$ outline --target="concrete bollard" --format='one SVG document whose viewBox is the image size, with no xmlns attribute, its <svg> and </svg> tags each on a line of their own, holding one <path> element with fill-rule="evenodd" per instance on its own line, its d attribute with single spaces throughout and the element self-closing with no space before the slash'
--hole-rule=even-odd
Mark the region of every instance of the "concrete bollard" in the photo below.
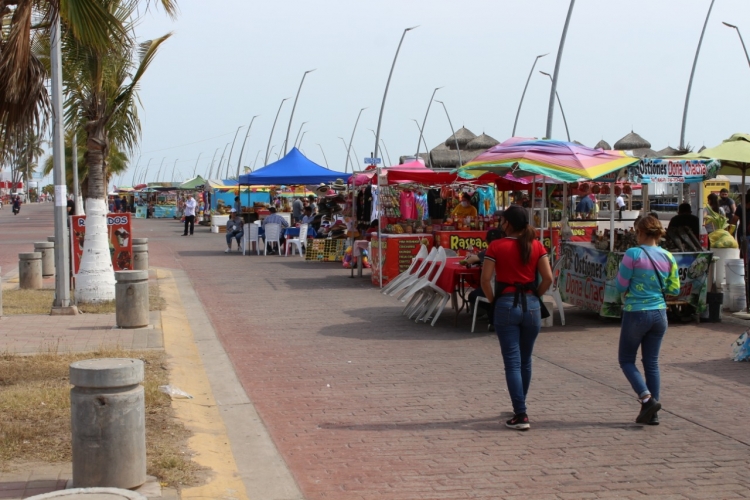
<svg viewBox="0 0 750 500">
<path fill-rule="evenodd" d="M 43 287 L 42 274 L 42 255 L 38 252 L 31 252 L 27 253 L 19 253 L 19 289 L 40 289 Z"/>
<path fill-rule="evenodd" d="M 149 270 L 148 247 L 148 238 L 133 238 L 132 240 L 133 262 L 135 270 Z"/>
<path fill-rule="evenodd" d="M 47 239 L 48 242 L 56 243 L 54 242 L 56 241 L 55 236 L 48 236 Z"/>
<path fill-rule="evenodd" d="M 146 452 L 144 388 L 140 385 L 144 377 L 144 365 L 141 360 L 120 358 L 103 358 L 78 361 L 71 364 L 69 369 L 70 383 L 74 386 L 71 390 L 71 412 L 73 487 L 101 487 L 134 488 L 146 483 Z"/>
<path fill-rule="evenodd" d="M 43 277 L 52 276 L 56 275 L 55 274 L 54 243 L 46 242 L 34 242 L 34 251 L 42 254 L 42 273 Z"/>
<path fill-rule="evenodd" d="M 138 328 L 147 326 L 149 322 L 148 270 L 133 270 L 131 271 L 119 271 L 115 273 L 116 283 L 116 323 L 119 328 Z"/>
</svg>

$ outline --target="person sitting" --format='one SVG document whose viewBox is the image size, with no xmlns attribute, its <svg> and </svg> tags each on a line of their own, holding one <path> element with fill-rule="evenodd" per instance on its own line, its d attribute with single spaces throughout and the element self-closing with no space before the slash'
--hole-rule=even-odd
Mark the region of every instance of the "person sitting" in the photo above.
<svg viewBox="0 0 750 500">
<path fill-rule="evenodd" d="M 287 222 L 285 218 L 278 214 L 276 208 L 272 206 L 268 208 L 270 213 L 262 222 L 262 228 L 265 232 L 265 227 L 267 223 L 271 223 L 280 224 L 282 229 L 289 227 L 289 223 Z M 267 253 L 273 255 L 277 253 L 267 241 Z M 279 246 L 283 245 L 285 241 L 282 230 L 282 233 L 279 237 Z"/>
<path fill-rule="evenodd" d="M 309 206 L 305 206 L 303 211 L 304 213 L 303 217 L 301 222 L 304 224 L 312 224 L 315 218 L 315 216 L 311 207 Z"/>
<path fill-rule="evenodd" d="M 678 214 L 671 219 L 668 226 L 667 231 L 683 226 L 687 227 L 692 231 L 696 238 L 700 238 L 699 228 L 700 230 L 699 218 L 691 213 L 691 207 L 689 203 L 681 203 L 678 208 Z"/>
<path fill-rule="evenodd" d="M 478 212 L 476 208 L 471 203 L 471 196 L 467 193 L 463 193 L 461 197 L 461 201 L 459 205 L 455 207 L 451 214 L 453 216 L 458 218 L 473 217 L 477 217 Z"/>
<path fill-rule="evenodd" d="M 224 253 L 229 253 L 231 250 L 231 243 L 233 237 L 237 240 L 238 252 L 242 250 L 242 239 L 244 235 L 243 225 L 244 223 L 242 218 L 238 212 L 233 208 L 230 211 L 230 216 L 227 222 L 226 229 L 226 234 L 227 248 Z"/>
<path fill-rule="evenodd" d="M 486 249 L 479 252 L 475 255 L 471 253 L 467 254 L 465 259 L 469 265 L 478 264 L 481 269 L 486 251 Z M 506 237 L 502 229 L 494 228 L 488 231 L 486 235 L 486 242 L 488 247 L 491 242 Z M 469 303 L 473 308 L 478 297 L 486 297 L 480 286 L 469 293 Z M 490 313 L 490 304 L 484 302 L 479 302 L 479 311 L 482 315 Z M 493 324 L 493 318 L 490 316 L 489 321 L 491 327 Z"/>
</svg>

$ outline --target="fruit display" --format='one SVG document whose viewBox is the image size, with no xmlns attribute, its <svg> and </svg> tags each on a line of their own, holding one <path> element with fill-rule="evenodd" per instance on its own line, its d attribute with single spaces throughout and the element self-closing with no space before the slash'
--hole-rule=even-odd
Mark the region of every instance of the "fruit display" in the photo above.
<svg viewBox="0 0 750 500">
<path fill-rule="evenodd" d="M 692 253 L 704 251 L 698 239 L 688 227 L 682 226 L 667 231 L 666 237 L 661 238 L 660 242 L 660 246 L 666 250 L 677 253 Z M 639 246 L 635 231 L 619 229 L 615 231 L 614 252 L 623 253 L 631 248 Z M 594 233 L 591 241 L 595 248 L 605 251 L 609 251 L 609 229 L 602 232 Z"/>
</svg>

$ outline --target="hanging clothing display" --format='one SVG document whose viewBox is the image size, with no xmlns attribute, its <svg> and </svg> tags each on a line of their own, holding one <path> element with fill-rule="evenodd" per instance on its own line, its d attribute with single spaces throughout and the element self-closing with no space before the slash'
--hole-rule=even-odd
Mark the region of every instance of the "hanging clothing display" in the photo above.
<svg viewBox="0 0 750 500">
<path fill-rule="evenodd" d="M 370 222 L 374 221 L 380 217 L 380 215 L 378 212 L 378 188 L 375 184 L 371 188 L 371 198 L 372 196 L 370 211 Z"/>
<path fill-rule="evenodd" d="M 478 213 L 481 216 L 492 216 L 497 209 L 495 199 L 495 188 L 491 187 L 483 187 L 485 186 L 477 188 L 472 200 L 476 197 Z"/>
<path fill-rule="evenodd" d="M 441 195 L 441 189 L 430 189 L 427 193 L 427 200 L 429 217 L 436 220 L 442 220 L 445 218 L 446 206 L 445 199 Z"/>
<path fill-rule="evenodd" d="M 404 219 L 414 220 L 418 220 L 418 215 L 415 197 L 414 192 L 409 190 L 403 190 L 400 195 L 399 203 L 401 215 Z"/>
<path fill-rule="evenodd" d="M 428 202 L 427 198 L 427 194 L 422 191 L 416 194 L 415 197 L 417 207 L 418 215 L 418 220 L 427 220 L 430 218 Z"/>
</svg>

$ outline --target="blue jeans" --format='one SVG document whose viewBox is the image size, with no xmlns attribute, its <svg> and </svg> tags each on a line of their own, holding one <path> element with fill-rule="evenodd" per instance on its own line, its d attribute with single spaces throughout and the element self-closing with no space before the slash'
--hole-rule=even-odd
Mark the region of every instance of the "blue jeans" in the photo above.
<svg viewBox="0 0 750 500">
<path fill-rule="evenodd" d="M 244 235 L 244 231 L 237 231 L 239 232 L 235 232 L 227 233 L 226 236 L 227 246 L 231 248 L 231 241 L 233 237 L 236 239 L 238 246 L 239 247 L 241 243 L 243 235 Z"/>
<path fill-rule="evenodd" d="M 666 309 L 659 310 L 637 311 L 623 311 L 618 356 L 620 367 L 637 395 L 642 398 L 650 394 L 658 401 L 660 397 L 660 375 L 658 363 L 659 353 L 662 341 L 667 329 L 667 320 Z M 641 348 L 642 360 L 645 376 L 645 381 L 635 364 L 639 346 Z"/>
<path fill-rule="evenodd" d="M 526 396 L 529 389 L 532 373 L 532 351 L 541 327 L 541 318 L 539 300 L 535 296 L 527 294 L 527 312 L 523 313 L 521 303 L 513 307 L 514 295 L 501 295 L 496 302 L 494 316 L 494 327 L 498 336 L 504 363 L 506 381 L 515 414 L 526 413 Z"/>
</svg>

